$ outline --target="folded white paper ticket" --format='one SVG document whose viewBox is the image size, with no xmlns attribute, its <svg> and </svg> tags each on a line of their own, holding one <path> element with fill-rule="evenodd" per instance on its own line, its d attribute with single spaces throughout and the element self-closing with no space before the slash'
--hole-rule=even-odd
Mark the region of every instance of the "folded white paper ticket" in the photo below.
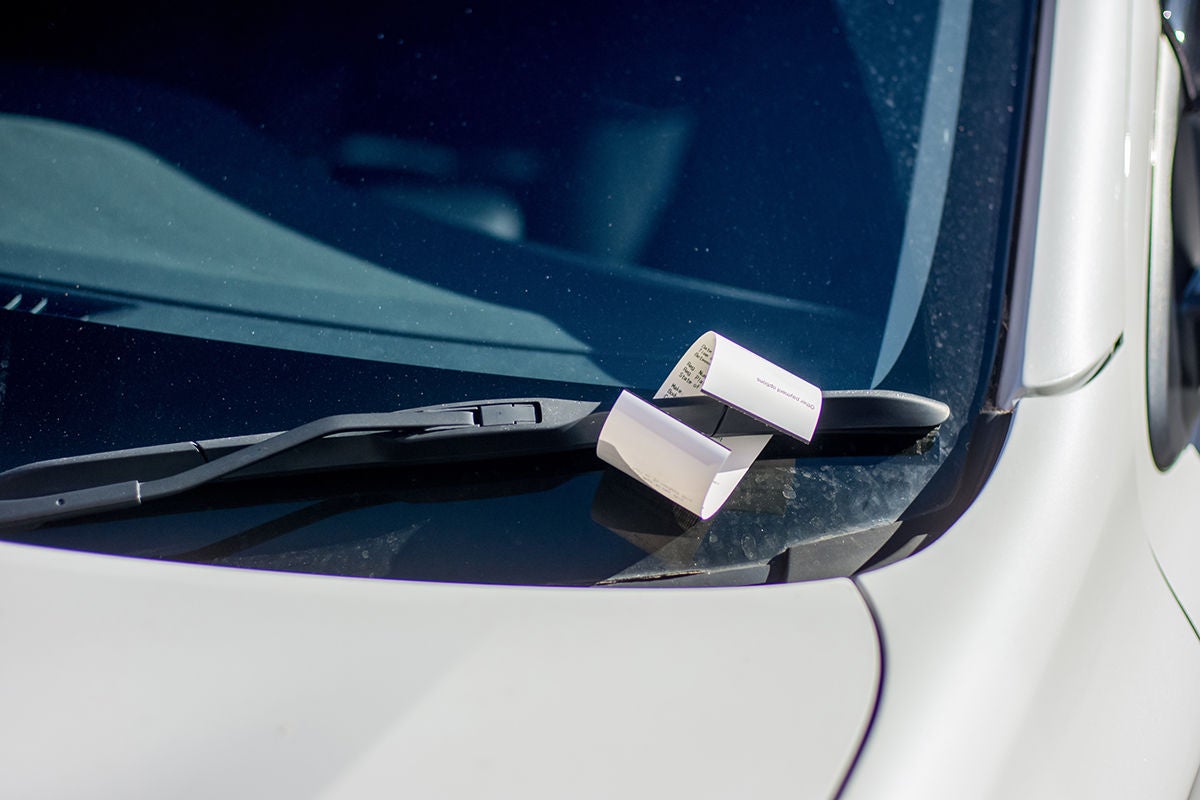
<svg viewBox="0 0 1200 800">
<path fill-rule="evenodd" d="M 629 392 L 622 392 L 603 426 L 597 446 L 597 456 L 706 520 L 718 511 L 769 440 L 770 435 L 707 437 Z M 658 398 L 706 394 L 804 442 L 811 441 L 821 411 L 821 389 L 712 331 L 701 336 L 680 360 L 654 396 Z"/>
</svg>

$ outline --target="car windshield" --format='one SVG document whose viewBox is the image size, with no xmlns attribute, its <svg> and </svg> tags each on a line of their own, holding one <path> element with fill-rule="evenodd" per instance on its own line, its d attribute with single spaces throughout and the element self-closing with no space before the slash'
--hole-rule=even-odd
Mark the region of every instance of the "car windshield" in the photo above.
<svg viewBox="0 0 1200 800">
<path fill-rule="evenodd" d="M 101 517 L 8 537 L 62 547 L 245 566 L 383 577 L 569 584 L 764 567 L 798 545 L 893 528 L 936 475 L 961 472 L 962 451 L 985 397 L 998 332 L 1029 54 L 1030 9 L 1002 3 L 830 0 L 811 3 L 412 3 L 385 10 L 286 6 L 54 8 L 8 20 L 0 42 L 0 467 L 100 450 L 277 430 L 326 414 L 524 394 L 610 400 L 619 386 L 652 391 L 696 336 L 713 329 L 826 389 L 894 388 L 931 396 L 950 405 L 952 416 L 926 453 L 760 462 L 718 516 L 704 522 L 650 508 L 658 523 L 626 519 L 628 487 L 607 476 L 541 464 L 310 486 L 237 488 L 143 513 Z"/>
</svg>

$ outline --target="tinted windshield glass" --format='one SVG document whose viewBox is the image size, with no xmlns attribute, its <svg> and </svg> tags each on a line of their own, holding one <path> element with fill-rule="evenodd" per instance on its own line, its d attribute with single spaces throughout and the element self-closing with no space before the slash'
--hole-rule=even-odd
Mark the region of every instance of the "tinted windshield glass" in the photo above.
<svg viewBox="0 0 1200 800">
<path fill-rule="evenodd" d="M 717 522 L 686 524 L 691 562 L 721 566 L 764 561 L 794 543 L 895 521 L 950 454 L 981 398 L 994 334 L 1024 68 L 1024 10 L 987 4 L 834 0 L 801 4 L 657 4 L 441 3 L 362 13 L 286 6 L 53 10 L 16 20 L 5 29 L 0 96 L 0 281 L 7 365 L 0 420 L 4 465 L 90 450 L 287 428 L 320 413 L 508 395 L 605 396 L 598 387 L 656 387 L 688 342 L 712 328 L 828 389 L 891 386 L 949 402 L 954 416 L 930 454 L 893 459 L 764 464 Z M 579 564 L 548 582 L 577 582 L 640 567 L 647 542 L 620 541 L 589 511 L 597 477 L 589 475 L 532 498 L 440 502 L 415 514 L 423 529 L 453 530 L 468 551 L 522 536 Z M 336 515 L 320 524 L 322 548 L 365 536 L 427 489 L 413 488 L 373 522 Z M 540 518 L 561 506 L 576 516 L 570 536 Z M 603 538 L 604 566 L 591 565 L 579 541 Z M 35 369 L 34 340 L 43 364 L 52 347 L 59 370 Z M 213 511 L 196 526 L 239 527 Z M 477 564 L 470 579 L 509 579 Z"/>
</svg>

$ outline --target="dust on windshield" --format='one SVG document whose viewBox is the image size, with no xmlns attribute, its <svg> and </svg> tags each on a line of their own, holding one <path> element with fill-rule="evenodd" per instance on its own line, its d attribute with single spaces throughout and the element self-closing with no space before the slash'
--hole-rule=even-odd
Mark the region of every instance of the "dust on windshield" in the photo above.
<svg viewBox="0 0 1200 800">
<path fill-rule="evenodd" d="M 608 4 L 586 8 L 547 3 L 415 4 L 361 15 L 287 7 L 231 10 L 91 9 L 19 21 L 4 34 L 11 69 L 1 94 L 0 141 L 7 213 L 0 237 L 11 276 L 131 299 L 100 318 L 111 324 L 338 355 L 611 385 L 651 383 L 682 340 L 711 327 L 787 363 L 801 363 L 824 386 L 878 384 L 910 331 L 938 232 L 971 9 L 922 1 L 881 6 L 839 0 L 820 4 Z M 817 349 L 779 331 L 820 332 L 826 345 Z M 898 272 L 917 292 L 893 296 Z"/>
</svg>

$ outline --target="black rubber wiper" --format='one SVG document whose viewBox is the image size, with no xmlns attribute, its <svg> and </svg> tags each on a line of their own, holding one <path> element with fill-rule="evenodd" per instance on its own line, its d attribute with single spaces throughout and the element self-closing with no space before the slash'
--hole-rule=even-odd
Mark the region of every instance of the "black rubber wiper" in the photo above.
<svg viewBox="0 0 1200 800">
<path fill-rule="evenodd" d="M 36 462 L 0 474 L 0 528 L 27 527 L 84 515 L 130 508 L 192 490 L 215 481 L 382 466 L 405 466 L 493 460 L 594 449 L 607 412 L 599 402 L 541 398 L 519 398 L 439 405 L 400 411 L 329 416 L 279 433 L 170 444 Z M 886 455 L 921 448 L 949 416 L 949 408 L 938 401 L 906 393 L 873 390 L 826 392 L 816 435 L 809 446 L 777 435 L 778 445 L 767 455 Z M 708 397 L 655 400 L 661 409 L 707 435 L 771 433 L 773 429 Z"/>
</svg>

